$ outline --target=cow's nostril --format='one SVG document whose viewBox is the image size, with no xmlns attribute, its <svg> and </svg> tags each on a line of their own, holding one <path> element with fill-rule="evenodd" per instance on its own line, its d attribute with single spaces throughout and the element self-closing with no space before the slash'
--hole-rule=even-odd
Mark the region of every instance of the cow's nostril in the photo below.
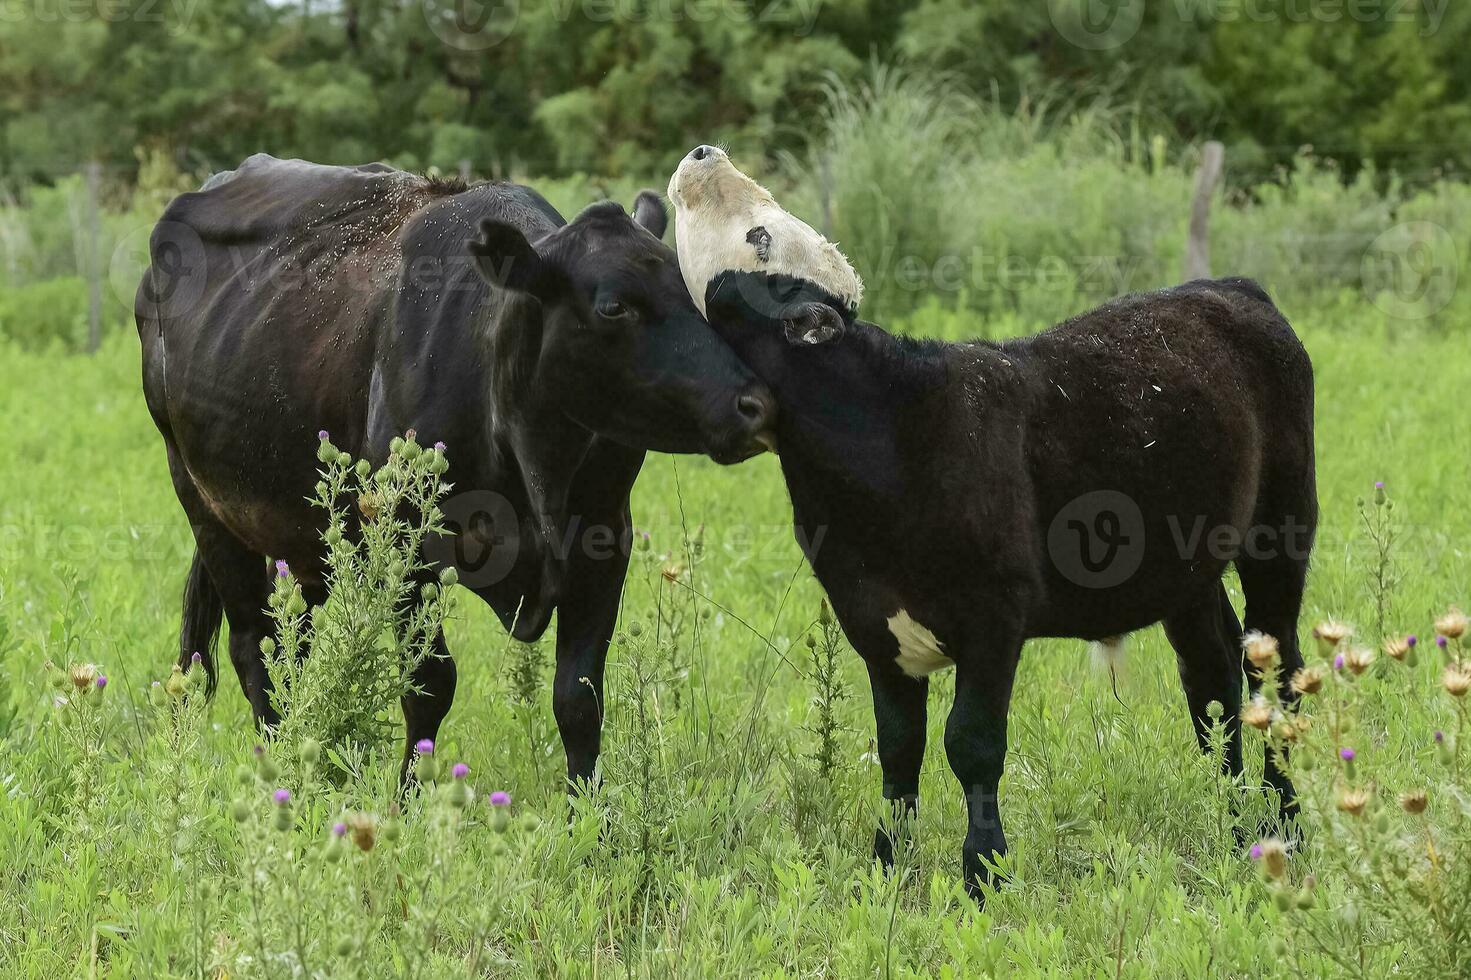
<svg viewBox="0 0 1471 980">
<path fill-rule="evenodd" d="M 738 411 L 744 420 L 754 429 L 760 428 L 769 424 L 771 415 L 769 403 L 758 395 L 746 394 L 738 397 L 736 405 Z"/>
<path fill-rule="evenodd" d="M 712 147 L 703 144 L 696 147 L 690 154 L 692 158 L 698 161 L 705 160 L 712 152 Z"/>
</svg>

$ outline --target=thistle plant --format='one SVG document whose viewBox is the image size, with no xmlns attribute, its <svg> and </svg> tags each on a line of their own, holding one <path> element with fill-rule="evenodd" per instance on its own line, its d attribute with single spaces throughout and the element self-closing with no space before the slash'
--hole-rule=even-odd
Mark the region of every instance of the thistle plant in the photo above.
<svg viewBox="0 0 1471 980">
<path fill-rule="evenodd" d="M 813 690 L 808 721 L 804 727 L 812 737 L 814 743 L 809 755 L 818 779 L 830 787 L 839 768 L 839 736 L 844 729 L 838 716 L 840 705 L 851 696 L 842 678 L 840 666 L 845 637 L 827 602 L 822 599 L 816 629 L 807 634 L 805 643 L 811 655 L 811 679 Z"/>
<path fill-rule="evenodd" d="M 268 610 L 276 634 L 262 641 L 276 707 L 283 719 L 275 735 L 290 745 L 309 738 L 332 749 L 354 743 L 369 748 L 386 746 L 396 730 L 396 710 L 401 698 L 415 689 L 412 675 L 424 658 L 437 655 L 435 645 L 449 607 L 444 589 L 458 581 L 453 567 L 435 575 L 422 556 L 425 539 L 444 530 L 439 503 L 450 487 L 440 479 L 448 468 L 444 444 L 423 449 L 412 431 L 392 442 L 387 462 L 375 472 L 369 463 L 334 448 L 326 431 L 319 433 L 318 459 L 322 467 L 313 502 L 325 512 L 325 602 L 309 609 L 302 586 L 285 561 L 275 562 L 276 579 Z"/>
<path fill-rule="evenodd" d="M 1268 638 L 1257 638 L 1265 678 L 1262 700 L 1241 714 L 1244 723 L 1260 731 L 1278 757 L 1291 745 L 1287 767 L 1299 790 L 1301 840 L 1265 839 L 1252 848 L 1250 857 L 1258 864 L 1283 928 L 1273 947 L 1302 973 L 1311 959 L 1326 958 L 1350 975 L 1466 976 L 1471 969 L 1471 785 L 1460 747 L 1471 736 L 1466 699 L 1471 689 L 1471 666 L 1464 659 L 1468 618 L 1454 607 L 1435 620 L 1435 654 L 1426 657 L 1416 634 L 1387 637 L 1377 652 L 1355 642 L 1351 628 L 1331 621 L 1313 629 L 1319 656 L 1289 679 L 1302 698 L 1295 708 L 1285 707 L 1275 695 L 1277 663 L 1265 653 Z M 1433 711 L 1444 718 L 1443 728 L 1402 734 L 1418 750 L 1413 778 L 1395 786 L 1384 777 L 1392 758 L 1381 717 L 1386 690 L 1401 696 L 1439 700 Z M 1380 657 L 1394 665 L 1387 670 L 1369 670 Z M 1300 874 L 1301 864 L 1312 864 L 1318 874 Z"/>
<path fill-rule="evenodd" d="M 1396 529 L 1393 519 L 1394 501 L 1390 499 L 1384 483 L 1380 481 L 1375 483 L 1373 494 L 1368 502 L 1361 498 L 1357 502 L 1361 522 L 1373 548 L 1373 560 L 1369 572 L 1369 589 L 1375 610 L 1376 635 L 1382 640 L 1386 634 L 1386 626 L 1394 591 L 1400 580 L 1395 561 Z"/>
</svg>

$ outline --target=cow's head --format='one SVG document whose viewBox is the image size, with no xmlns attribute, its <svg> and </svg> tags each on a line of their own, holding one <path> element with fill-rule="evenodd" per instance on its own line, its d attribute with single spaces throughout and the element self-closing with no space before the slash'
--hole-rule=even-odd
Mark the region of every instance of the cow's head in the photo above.
<svg viewBox="0 0 1471 980">
<path fill-rule="evenodd" d="M 703 144 L 686 155 L 670 180 L 669 195 L 675 206 L 679 262 L 688 289 L 712 325 L 759 375 L 780 392 L 803 362 L 789 355 L 792 348 L 826 353 L 830 359 L 853 319 L 862 294 L 862 282 L 837 247 L 777 204 L 770 193 L 732 165 L 725 151 Z"/>
<path fill-rule="evenodd" d="M 483 221 L 479 239 L 467 243 L 485 278 L 505 289 L 540 301 L 542 326 L 535 384 L 553 390 L 569 416 L 588 429 L 633 447 L 669 452 L 705 452 L 721 463 L 737 462 L 769 445 L 775 401 L 703 319 L 686 292 L 674 252 L 660 241 L 668 220 L 659 196 L 645 190 L 638 197 L 633 218 L 612 201 L 592 205 L 566 225 L 532 243 L 510 223 Z"/>
</svg>

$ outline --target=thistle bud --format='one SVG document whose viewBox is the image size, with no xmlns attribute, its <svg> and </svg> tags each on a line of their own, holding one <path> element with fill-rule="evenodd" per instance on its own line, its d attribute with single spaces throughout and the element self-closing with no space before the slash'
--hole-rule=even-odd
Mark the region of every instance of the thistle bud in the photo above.
<svg viewBox="0 0 1471 980">
<path fill-rule="evenodd" d="M 1224 708 L 1221 702 L 1217 700 L 1211 700 L 1206 707 L 1206 715 L 1213 721 L 1218 721 L 1224 716 Z"/>
<path fill-rule="evenodd" d="M 1428 796 L 1422 788 L 1403 792 L 1399 798 L 1400 807 L 1407 813 L 1414 815 L 1422 814 L 1428 806 Z"/>
<path fill-rule="evenodd" d="M 1309 695 L 1318 693 L 1322 687 L 1324 679 L 1323 669 L 1315 665 L 1301 668 L 1293 675 L 1291 683 L 1294 690 L 1301 694 Z"/>
<path fill-rule="evenodd" d="M 163 707 L 168 701 L 168 695 L 163 686 L 160 682 L 156 681 L 151 683 L 149 690 L 149 697 L 150 703 L 157 707 Z"/>
<path fill-rule="evenodd" d="M 1279 658 L 1279 645 L 1275 637 L 1256 631 L 1251 631 L 1244 636 L 1242 641 L 1246 657 L 1260 672 L 1275 665 Z"/>
<path fill-rule="evenodd" d="M 55 664 L 48 659 L 43 666 L 50 686 L 59 691 L 64 690 L 69 682 L 69 678 L 66 673 L 57 668 Z"/>
<path fill-rule="evenodd" d="M 249 819 L 251 812 L 249 804 L 243 799 L 237 798 L 232 802 L 231 809 L 231 817 L 237 823 L 244 823 Z"/>
<path fill-rule="evenodd" d="M 1387 500 L 1387 495 L 1384 484 L 1381 480 L 1375 483 L 1373 498 L 1375 506 L 1383 506 Z"/>
<path fill-rule="evenodd" d="M 338 452 L 335 446 L 333 446 L 326 431 L 318 432 L 319 444 L 317 448 L 317 457 L 319 461 L 324 464 L 329 463 L 337 457 Z"/>
<path fill-rule="evenodd" d="M 366 479 L 371 471 L 371 465 L 368 460 L 364 459 L 358 461 L 354 467 L 354 471 L 360 479 Z"/>
<path fill-rule="evenodd" d="M 260 642 L 259 646 L 262 654 L 268 658 L 273 657 L 276 652 L 277 646 L 275 640 L 269 636 L 265 636 Z"/>
<path fill-rule="evenodd" d="M 1445 765 L 1453 764 L 1455 757 L 1455 747 L 1453 738 L 1440 731 L 1436 731 L 1434 737 L 1435 748 L 1438 761 Z"/>
<path fill-rule="evenodd" d="M 302 739 L 298 749 L 298 756 L 301 762 L 310 767 L 318 763 L 321 753 L 321 745 L 315 738 L 307 737 Z"/>
<path fill-rule="evenodd" d="M 384 821 L 379 831 L 382 840 L 389 844 L 394 844 L 400 839 L 401 833 L 401 824 L 395 819 L 391 817 Z"/>
<path fill-rule="evenodd" d="M 274 782 L 280 775 L 280 768 L 266 752 L 262 751 L 256 755 L 256 770 L 257 776 L 262 782 L 269 783 Z"/>
<path fill-rule="evenodd" d="M 818 641 L 815 634 L 809 632 L 804 638 L 805 645 L 810 649 L 814 649 L 818 646 Z"/>
<path fill-rule="evenodd" d="M 632 621 L 628 624 L 627 631 L 630 637 L 636 638 L 642 635 L 643 631 L 642 625 L 637 621 Z"/>
<path fill-rule="evenodd" d="M 422 598 L 427 602 L 431 602 L 437 598 L 439 594 L 438 586 L 431 582 L 423 585 L 420 590 Z"/>
<path fill-rule="evenodd" d="M 170 675 L 164 683 L 165 690 L 169 697 L 176 701 L 181 700 L 187 692 L 189 686 L 181 667 L 177 663 L 172 667 Z"/>
<path fill-rule="evenodd" d="M 355 941 L 351 934 L 345 933 L 338 938 L 334 947 L 334 952 L 337 957 L 344 960 L 353 954 L 355 947 Z"/>
<path fill-rule="evenodd" d="M 819 623 L 824 626 L 829 626 L 833 624 L 833 616 L 830 605 L 825 597 L 820 600 L 820 605 L 818 617 Z"/>
<path fill-rule="evenodd" d="M 453 566 L 446 566 L 439 574 L 439 579 L 442 585 L 447 588 L 455 586 L 459 580 L 457 569 Z"/>
<path fill-rule="evenodd" d="M 404 442 L 403 438 L 396 436 L 391 439 L 389 446 L 390 452 L 394 454 L 399 454 L 403 451 Z"/>
</svg>

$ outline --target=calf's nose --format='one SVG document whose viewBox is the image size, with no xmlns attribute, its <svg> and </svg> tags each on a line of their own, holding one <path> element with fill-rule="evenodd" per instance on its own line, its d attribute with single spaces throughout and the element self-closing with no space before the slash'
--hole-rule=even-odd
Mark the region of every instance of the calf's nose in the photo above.
<svg viewBox="0 0 1471 980">
<path fill-rule="evenodd" d="M 701 161 L 711 156 L 716 152 L 714 147 L 705 144 L 701 144 L 693 149 L 690 153 L 690 157 L 697 161 Z"/>
<path fill-rule="evenodd" d="M 770 395 L 763 390 L 752 390 L 739 395 L 736 400 L 736 410 L 745 423 L 749 432 L 758 432 L 768 429 L 774 424 L 776 413 L 776 406 Z"/>
</svg>

